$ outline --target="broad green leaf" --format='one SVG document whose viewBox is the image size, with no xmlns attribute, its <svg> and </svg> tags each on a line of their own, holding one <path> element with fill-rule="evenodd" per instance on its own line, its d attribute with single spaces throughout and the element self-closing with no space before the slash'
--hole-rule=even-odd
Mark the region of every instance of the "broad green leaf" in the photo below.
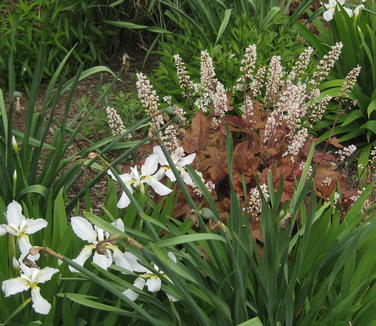
<svg viewBox="0 0 376 326">
<path fill-rule="evenodd" d="M 41 195 L 44 199 L 47 199 L 48 191 L 48 190 L 45 186 L 38 184 L 34 185 L 32 185 L 27 187 L 23 189 L 19 192 L 18 200 L 19 200 L 24 196 L 27 194 L 28 194 L 32 193 Z"/>
<path fill-rule="evenodd" d="M 358 119 L 363 118 L 363 114 L 362 114 L 361 110 L 357 109 L 359 110 L 354 110 L 347 114 L 346 115 L 345 119 L 341 126 L 345 126 Z"/>
<path fill-rule="evenodd" d="M 376 120 L 370 120 L 363 124 L 360 128 L 369 130 L 370 131 L 374 134 L 376 133 Z"/>
<path fill-rule="evenodd" d="M 376 110 L 376 99 L 374 100 L 372 100 L 367 109 L 368 118 L 370 118 L 370 117 L 372 113 L 372 112 Z"/>
</svg>

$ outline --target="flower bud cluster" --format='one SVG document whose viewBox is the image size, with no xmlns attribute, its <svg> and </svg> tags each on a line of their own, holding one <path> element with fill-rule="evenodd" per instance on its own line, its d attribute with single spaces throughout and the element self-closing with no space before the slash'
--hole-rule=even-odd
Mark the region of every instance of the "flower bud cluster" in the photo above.
<svg viewBox="0 0 376 326">
<path fill-rule="evenodd" d="M 283 156 L 292 155 L 292 161 L 294 156 L 298 155 L 300 151 L 303 147 L 308 137 L 308 128 L 304 128 L 300 130 L 292 137 L 292 139 L 289 144 L 287 150 L 283 155 Z"/>
<path fill-rule="evenodd" d="M 268 77 L 266 83 L 266 87 L 265 102 L 268 103 L 273 104 L 277 95 L 282 82 L 283 73 L 283 69 L 281 63 L 281 57 L 279 56 L 273 56 L 270 62 L 268 73 Z"/>
<path fill-rule="evenodd" d="M 346 97 L 349 96 L 349 95 L 353 88 L 356 82 L 360 72 L 361 68 L 359 65 L 358 65 L 349 72 L 345 79 L 345 81 L 341 89 L 342 96 Z"/>
<path fill-rule="evenodd" d="M 136 85 L 138 92 L 138 96 L 141 103 L 146 109 L 147 114 L 152 117 L 155 129 L 159 130 L 164 123 L 164 120 L 162 114 L 158 114 L 159 104 L 159 98 L 156 93 L 156 92 L 150 82 L 145 75 L 141 73 L 136 73 L 137 79 Z"/>
<path fill-rule="evenodd" d="M 205 180 L 202 173 L 200 171 L 196 171 L 196 172 L 201 179 L 201 180 L 205 185 L 209 192 L 211 192 L 215 190 L 215 185 L 211 180 L 205 181 Z M 196 186 L 193 190 L 196 195 L 200 197 L 203 195 L 200 189 Z"/>
<path fill-rule="evenodd" d="M 310 81 L 311 85 L 315 87 L 319 85 L 319 84 L 323 79 L 327 77 L 331 69 L 333 68 L 341 53 L 343 45 L 341 42 L 337 42 L 331 49 L 328 54 L 324 56 L 322 60 L 319 61 L 319 63 L 316 68 L 316 72 L 313 75 L 313 80 Z"/>
<path fill-rule="evenodd" d="M 262 210 L 262 201 L 260 193 L 258 187 L 255 187 L 250 190 L 250 197 L 247 209 L 248 213 L 254 216 L 256 216 L 260 214 Z M 269 195 L 268 188 L 266 184 L 261 184 L 260 187 L 262 193 L 266 201 L 270 200 L 269 199 Z"/>
<path fill-rule="evenodd" d="M 111 107 L 107 107 L 106 110 L 108 122 L 110 128 L 113 136 L 121 135 L 125 133 L 126 131 L 122 120 L 120 116 L 115 109 Z"/>
<path fill-rule="evenodd" d="M 248 47 L 245 52 L 244 57 L 241 62 L 242 66 L 240 68 L 241 73 L 242 71 L 242 76 L 239 78 L 235 87 L 237 89 L 241 91 L 247 91 L 247 85 L 254 80 L 255 76 L 254 77 L 255 68 L 257 57 L 257 53 L 256 46 L 253 44 Z"/>
<path fill-rule="evenodd" d="M 289 73 L 288 77 L 287 79 L 292 82 L 296 79 L 301 75 L 305 73 L 308 66 L 310 62 L 313 51 L 312 47 L 308 47 L 305 51 L 301 53 L 298 59 L 293 67 Z"/>
<path fill-rule="evenodd" d="M 204 51 L 201 51 L 201 64 L 200 68 L 201 84 L 204 89 L 207 89 L 213 92 L 215 92 L 217 87 L 218 81 L 215 72 L 212 59 L 207 50 Z"/>
<path fill-rule="evenodd" d="M 227 94 L 225 89 L 222 83 L 218 82 L 217 85 L 216 91 L 213 95 L 213 118 L 212 123 L 215 128 L 219 126 L 227 111 Z"/>
<path fill-rule="evenodd" d="M 177 76 L 179 81 L 179 84 L 182 90 L 185 97 L 189 97 L 191 93 L 193 90 L 193 84 L 191 81 L 187 71 L 186 68 L 185 64 L 181 58 L 180 55 L 177 54 L 172 57 L 174 58 L 177 72 Z"/>
<path fill-rule="evenodd" d="M 339 161 L 342 162 L 344 162 L 347 158 L 351 157 L 356 150 L 358 148 L 354 145 L 349 145 L 348 147 L 344 147 L 343 149 L 337 151 L 336 153 L 339 157 Z"/>
<path fill-rule="evenodd" d="M 254 116 L 254 111 L 252 99 L 251 97 L 246 95 L 244 102 L 244 104 L 241 108 L 242 112 L 242 116 L 243 120 L 250 124 L 252 124 L 255 122 L 252 120 L 253 114 Z"/>
<path fill-rule="evenodd" d="M 315 124 L 316 122 L 320 121 L 323 115 L 326 110 L 327 106 L 331 100 L 333 98 L 329 96 L 326 96 L 318 102 L 314 104 L 311 105 L 308 110 L 309 114 L 309 116 L 308 117 L 311 124 Z"/>
</svg>

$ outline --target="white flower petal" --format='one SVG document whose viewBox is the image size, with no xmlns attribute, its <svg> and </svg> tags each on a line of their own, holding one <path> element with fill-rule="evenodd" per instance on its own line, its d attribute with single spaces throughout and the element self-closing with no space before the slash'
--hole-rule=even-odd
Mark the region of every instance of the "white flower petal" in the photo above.
<svg viewBox="0 0 376 326">
<path fill-rule="evenodd" d="M 131 202 L 129 198 L 125 192 L 122 192 L 122 194 L 117 204 L 117 207 L 121 209 L 124 208 L 128 207 Z"/>
<path fill-rule="evenodd" d="M 21 260 L 20 262 L 20 268 L 23 274 L 27 276 L 28 277 L 32 277 L 33 274 L 36 269 L 36 268 L 29 267 L 25 265 Z"/>
<path fill-rule="evenodd" d="M 5 235 L 7 232 L 5 228 L 5 225 L 0 225 L 0 236 Z"/>
<path fill-rule="evenodd" d="M 2 291 L 4 292 L 5 296 L 6 297 L 25 291 L 29 289 L 29 285 L 27 281 L 25 279 L 18 277 L 19 278 L 15 278 L 3 281 L 2 286 Z"/>
<path fill-rule="evenodd" d="M 129 252 L 125 252 L 124 255 L 124 257 L 127 261 L 130 266 L 131 269 L 129 270 L 141 273 L 146 273 L 150 272 L 149 270 L 140 264 L 138 263 L 138 259 L 133 253 Z"/>
<path fill-rule="evenodd" d="M 32 234 L 44 228 L 48 225 L 48 222 L 45 220 L 41 218 L 37 218 L 39 219 L 27 219 L 26 221 L 27 225 L 26 226 L 25 233 L 30 234 Z"/>
<path fill-rule="evenodd" d="M 59 272 L 59 270 L 54 268 L 48 267 L 46 267 L 42 269 L 38 272 L 36 279 L 38 282 L 39 283 L 43 283 L 51 279 L 53 275 Z"/>
<path fill-rule="evenodd" d="M 346 12 L 349 16 L 350 17 L 354 16 L 353 15 L 353 10 L 349 8 L 344 8 Z"/>
<path fill-rule="evenodd" d="M 166 294 L 168 298 L 171 302 L 176 302 L 180 300 L 174 296 L 167 293 Z"/>
<path fill-rule="evenodd" d="M 88 245 L 84 246 L 80 253 L 73 261 L 82 266 L 83 266 L 92 253 L 92 251 L 95 247 L 95 245 Z M 70 266 L 69 267 L 70 271 L 73 272 L 78 272 L 77 270 Z"/>
<path fill-rule="evenodd" d="M 173 190 L 169 188 L 164 185 L 160 182 L 156 180 L 152 179 L 149 179 L 145 182 L 150 185 L 157 194 L 161 196 L 164 196 L 168 194 Z"/>
<path fill-rule="evenodd" d="M 96 250 L 93 257 L 93 262 L 97 265 L 106 270 L 111 266 L 113 261 L 111 252 L 108 250 L 106 250 L 107 255 L 101 254 L 99 254 Z"/>
<path fill-rule="evenodd" d="M 156 154 L 158 156 L 159 164 L 163 166 L 168 166 L 168 162 L 160 146 L 154 146 L 153 149 L 153 154 Z"/>
<path fill-rule="evenodd" d="M 170 180 L 170 181 L 175 182 L 176 180 L 176 178 L 172 170 L 171 169 L 167 169 L 165 173 L 166 175 Z"/>
<path fill-rule="evenodd" d="M 5 230 L 5 231 L 14 236 L 18 237 L 19 235 L 18 227 L 16 227 L 12 225 L 3 225 L 3 227 Z"/>
<path fill-rule="evenodd" d="M 195 188 L 195 183 L 194 185 L 193 181 L 187 171 L 183 170 L 181 171 L 181 175 L 182 177 L 184 182 L 188 185 L 193 188 Z"/>
<path fill-rule="evenodd" d="M 170 170 L 168 169 L 170 168 L 162 167 L 153 175 L 153 178 L 157 180 L 158 181 L 162 179 L 166 175 L 166 171 Z"/>
<path fill-rule="evenodd" d="M 130 183 L 133 179 L 133 177 L 128 173 L 124 173 L 126 174 L 121 174 L 120 177 L 123 182 L 127 185 L 130 190 L 132 189 L 129 187 Z"/>
<path fill-rule="evenodd" d="M 31 245 L 28 235 L 21 235 L 21 237 L 19 237 L 18 242 L 19 247 L 21 254 L 23 257 L 30 253 L 29 252 L 29 251 L 32 246 Z"/>
<path fill-rule="evenodd" d="M 132 301 L 135 301 L 139 296 L 140 295 L 131 289 L 126 289 L 128 290 L 123 291 L 123 294 L 127 297 Z"/>
<path fill-rule="evenodd" d="M 171 252 L 167 252 L 169 253 L 167 254 L 170 259 L 175 263 L 177 263 L 177 259 L 175 255 Z"/>
<path fill-rule="evenodd" d="M 22 223 L 25 219 L 25 218 L 22 213 L 22 207 L 18 202 L 14 201 L 12 201 L 7 207 L 6 213 L 5 213 L 7 221 L 9 225 L 13 225 L 17 227 L 18 228 Z"/>
<path fill-rule="evenodd" d="M 158 167 L 159 158 L 158 155 L 154 154 L 153 154 L 146 158 L 145 162 L 141 168 L 141 172 L 143 176 L 150 176 L 155 173 Z"/>
<path fill-rule="evenodd" d="M 183 167 L 192 163 L 194 160 L 196 156 L 196 153 L 193 153 L 189 155 L 182 158 L 179 165 L 181 167 Z"/>
<path fill-rule="evenodd" d="M 13 256 L 12 261 L 12 265 L 15 270 L 20 270 L 20 262 L 16 259 L 17 258 Z"/>
<path fill-rule="evenodd" d="M 51 308 L 51 304 L 45 299 L 40 295 L 40 288 L 38 287 L 33 287 L 31 291 L 31 295 L 33 304 L 32 306 L 35 311 L 40 314 L 45 314 L 46 316 L 49 312 Z"/>
<path fill-rule="evenodd" d="M 107 171 L 107 173 L 114 181 L 118 181 L 117 180 L 113 173 L 109 168 Z"/>
<path fill-rule="evenodd" d="M 114 226 L 119 230 L 123 232 L 125 231 L 125 228 L 123 220 L 119 218 L 119 219 L 116 220 L 112 223 L 110 224 Z"/>
<path fill-rule="evenodd" d="M 335 9 L 333 8 L 331 8 L 329 9 L 323 13 L 323 16 L 324 20 L 329 21 L 331 21 L 333 18 Z"/>
<path fill-rule="evenodd" d="M 97 234 L 96 239 L 98 242 L 101 241 L 103 241 L 105 237 L 105 231 L 101 228 L 96 225 L 94 225 L 94 229 L 96 233 Z"/>
<path fill-rule="evenodd" d="M 0 227 L 0 237 L 6 233 L 7 233 L 6 229 L 5 228 L 5 224 L 1 224 Z"/>
<path fill-rule="evenodd" d="M 148 287 L 148 291 L 151 292 L 156 292 L 160 290 L 161 288 L 161 279 L 156 276 L 151 276 L 146 282 L 146 286 Z"/>
<path fill-rule="evenodd" d="M 358 5 L 354 10 L 354 15 L 358 16 L 360 13 L 360 11 L 364 9 L 364 5 Z"/>
<path fill-rule="evenodd" d="M 113 252 L 113 260 L 116 265 L 130 272 L 133 272 L 133 270 L 129 262 L 125 257 L 123 253 L 117 248 L 112 248 Z"/>
<path fill-rule="evenodd" d="M 131 289 L 128 289 L 124 291 L 123 290 L 123 294 L 129 298 L 130 300 L 135 301 L 139 296 L 140 295 Z M 142 290 L 145 285 L 145 281 L 142 277 L 138 277 L 132 285 L 141 290 Z"/>
<path fill-rule="evenodd" d="M 90 242 L 88 243 L 93 243 L 97 238 L 97 234 L 94 229 L 92 225 L 89 221 L 82 217 L 78 216 L 75 216 L 71 218 L 71 225 L 74 232 L 77 236 L 83 240 Z"/>
</svg>

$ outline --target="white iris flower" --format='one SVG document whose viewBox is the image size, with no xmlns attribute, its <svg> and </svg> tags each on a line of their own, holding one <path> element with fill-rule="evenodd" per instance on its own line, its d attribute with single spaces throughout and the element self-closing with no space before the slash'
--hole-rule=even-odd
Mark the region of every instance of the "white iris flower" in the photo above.
<svg viewBox="0 0 376 326">
<path fill-rule="evenodd" d="M 92 224 L 84 218 L 79 216 L 71 217 L 71 225 L 76 235 L 83 240 L 89 242 L 89 245 L 85 245 L 77 257 L 73 261 L 82 266 L 83 266 L 92 254 L 93 248 L 95 251 L 93 258 L 93 262 L 102 268 L 106 270 L 111 266 L 113 262 L 117 265 L 129 271 L 137 271 L 144 272 L 144 267 L 137 263 L 137 259 L 132 253 L 128 252 L 124 254 L 118 247 L 119 246 L 113 244 L 110 238 L 110 234 L 102 229 Z M 120 218 L 111 224 L 124 233 L 124 223 Z M 69 265 L 69 268 L 73 273 L 78 271 Z"/>
<path fill-rule="evenodd" d="M 6 218 L 8 224 L 1 225 L 0 230 L 0 235 L 3 235 L 4 230 L 10 234 L 17 237 L 18 241 L 19 247 L 21 254 L 20 261 L 28 254 L 31 247 L 32 247 L 29 239 L 29 235 L 35 233 L 48 225 L 47 221 L 41 218 L 35 219 L 27 219 L 22 213 L 22 207 L 17 201 L 12 201 L 8 206 L 5 214 Z M 39 258 L 39 254 L 35 255 L 30 255 L 27 257 L 34 261 Z"/>
<path fill-rule="evenodd" d="M 146 286 L 149 292 L 153 293 L 158 292 L 161 288 L 162 282 L 160 278 L 155 274 L 149 270 L 145 269 L 147 270 L 137 278 L 133 284 L 137 288 L 141 290 Z M 139 296 L 139 294 L 131 289 L 126 290 L 122 293 L 130 299 L 130 300 L 135 301 Z M 154 265 L 154 269 L 161 275 L 171 282 L 167 276 L 161 271 L 157 265 Z M 172 252 L 168 252 L 169 258 L 175 263 L 177 263 L 177 260 L 175 256 Z M 171 295 L 167 294 L 168 298 L 174 302 L 179 300 Z"/>
<path fill-rule="evenodd" d="M 42 269 L 36 268 L 30 268 L 23 264 L 20 264 L 21 272 L 20 277 L 15 278 L 3 281 L 2 285 L 2 289 L 6 297 L 31 289 L 32 306 L 34 310 L 38 313 L 43 314 L 48 314 L 51 308 L 51 304 L 45 299 L 41 296 L 40 292 L 39 283 L 44 283 L 49 280 L 56 273 L 60 271 L 54 268 L 46 267 Z"/>
<path fill-rule="evenodd" d="M 172 152 L 171 157 L 184 182 L 195 189 L 195 185 L 187 171 L 185 170 L 185 166 L 190 165 L 194 160 L 197 154 L 195 153 L 185 156 L 174 153 Z M 173 182 L 177 181 L 176 180 L 175 176 L 160 146 L 155 146 L 153 149 L 153 154 L 157 155 L 161 167 L 158 173 L 162 174 L 162 172 Z"/>
<path fill-rule="evenodd" d="M 324 6 L 326 10 L 323 15 L 323 18 L 327 21 L 331 21 L 333 18 L 337 5 L 339 4 L 342 6 L 345 4 L 345 0 L 328 0 L 330 1 L 326 4 L 324 4 Z M 344 7 L 345 10 L 350 17 L 352 17 L 353 13 L 353 12 L 351 9 Z"/>
<path fill-rule="evenodd" d="M 160 181 L 164 176 L 164 174 L 156 173 L 158 166 L 158 162 L 159 160 L 157 155 L 151 154 L 145 161 L 141 168 L 141 174 L 136 167 L 132 167 L 130 172 L 119 176 L 133 195 L 132 187 L 139 188 L 144 193 L 144 184 L 148 184 L 158 195 L 163 196 L 168 194 L 173 190 L 163 185 Z M 118 208 L 125 208 L 129 206 L 130 200 L 124 191 L 117 205 Z M 115 181 L 116 179 L 111 171 L 108 171 L 109 174 Z"/>
</svg>

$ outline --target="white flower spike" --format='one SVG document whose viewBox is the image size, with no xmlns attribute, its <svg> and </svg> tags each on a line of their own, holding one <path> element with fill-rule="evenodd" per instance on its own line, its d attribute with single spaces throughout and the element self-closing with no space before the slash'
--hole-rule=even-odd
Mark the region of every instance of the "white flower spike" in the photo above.
<svg viewBox="0 0 376 326">
<path fill-rule="evenodd" d="M 146 268 L 137 263 L 137 259 L 133 254 L 129 253 L 123 254 L 118 247 L 110 241 L 110 234 L 106 232 L 102 229 L 92 224 L 84 218 L 79 216 L 71 217 L 71 225 L 76 235 L 83 240 L 89 242 L 89 245 L 84 246 L 78 256 L 73 261 L 82 266 L 83 266 L 92 254 L 93 248 L 95 251 L 93 258 L 93 262 L 102 268 L 106 270 L 111 266 L 113 262 L 117 265 L 129 271 L 134 271 L 132 270 L 143 272 Z M 111 224 L 124 233 L 124 225 L 122 219 L 118 219 Z M 70 266 L 69 269 L 73 272 L 78 272 L 77 270 Z"/>
<path fill-rule="evenodd" d="M 22 213 L 22 207 L 17 201 L 12 201 L 8 206 L 5 214 L 8 224 L 2 225 L 0 229 L 3 229 L 10 234 L 15 236 L 18 238 L 18 242 L 21 254 L 21 260 L 28 254 L 31 247 L 30 241 L 28 235 L 35 233 L 48 225 L 47 221 L 41 218 L 35 219 L 27 219 Z M 37 255 L 28 255 L 32 260 L 36 260 L 39 258 L 39 254 Z M 0 234 L 2 233 L 0 230 Z"/>
<path fill-rule="evenodd" d="M 20 265 L 21 271 L 20 277 L 15 278 L 3 281 L 2 285 L 2 289 L 6 297 L 31 289 L 31 296 L 33 304 L 32 306 L 35 311 L 40 314 L 48 314 L 51 308 L 51 304 L 47 300 L 42 297 L 40 293 L 40 289 L 38 286 L 39 283 L 44 283 L 49 280 L 56 273 L 60 271 L 54 268 L 46 267 L 42 269 L 36 268 L 30 268 L 23 264 Z"/>
<path fill-rule="evenodd" d="M 160 278 L 155 274 L 149 270 L 147 270 L 137 278 L 133 284 L 138 289 L 142 290 L 146 284 L 148 291 L 152 293 L 157 292 L 161 289 L 162 282 Z M 130 300 L 134 301 L 138 298 L 139 294 L 131 289 L 126 290 L 122 293 L 130 299 Z M 163 271 L 161 271 L 157 265 L 154 265 L 154 269 L 161 275 L 171 282 L 169 278 L 165 274 Z M 168 252 L 169 258 L 175 263 L 177 263 L 177 260 L 175 256 L 172 252 Z M 174 302 L 178 301 L 178 299 L 171 295 L 167 294 L 167 296 L 170 300 Z"/>
</svg>

